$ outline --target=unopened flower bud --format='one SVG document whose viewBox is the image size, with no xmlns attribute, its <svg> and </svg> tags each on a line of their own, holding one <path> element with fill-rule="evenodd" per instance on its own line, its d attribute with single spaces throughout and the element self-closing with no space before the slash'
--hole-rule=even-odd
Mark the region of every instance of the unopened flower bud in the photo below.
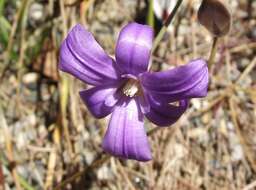
<svg viewBox="0 0 256 190">
<path fill-rule="evenodd" d="M 218 0 L 203 0 L 200 7 L 198 12 L 198 16 L 199 22 L 211 32 L 214 36 L 218 37 L 226 35 L 229 31 L 231 26 L 231 15 L 229 11 L 225 6 L 225 5 Z"/>
</svg>

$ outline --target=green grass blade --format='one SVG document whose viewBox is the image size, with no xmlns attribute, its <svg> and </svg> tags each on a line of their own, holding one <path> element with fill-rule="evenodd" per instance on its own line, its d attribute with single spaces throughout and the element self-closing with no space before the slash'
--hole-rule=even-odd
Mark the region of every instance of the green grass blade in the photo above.
<svg viewBox="0 0 256 190">
<path fill-rule="evenodd" d="M 10 23 L 6 20 L 4 16 L 0 16 L 0 27 L 1 25 L 0 30 L 0 43 L 3 44 L 4 48 L 7 46 L 10 32 L 11 28 L 11 27 Z"/>
<path fill-rule="evenodd" d="M 22 187 L 26 190 L 35 190 L 35 188 L 30 185 L 24 178 L 19 175 L 18 174 L 18 179 Z"/>
<path fill-rule="evenodd" d="M 0 16 L 4 15 L 3 14 L 4 7 L 5 3 L 5 0 L 0 0 Z"/>
</svg>

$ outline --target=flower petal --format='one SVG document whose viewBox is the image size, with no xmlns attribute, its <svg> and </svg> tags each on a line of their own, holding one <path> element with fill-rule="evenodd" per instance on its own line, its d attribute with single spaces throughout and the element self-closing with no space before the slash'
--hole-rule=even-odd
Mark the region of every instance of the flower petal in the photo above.
<svg viewBox="0 0 256 190">
<path fill-rule="evenodd" d="M 152 99 L 149 100 L 150 104 L 150 110 L 149 112 L 145 114 L 148 119 L 155 124 L 159 126 L 169 126 L 176 122 L 186 110 L 188 106 L 189 102 L 188 100 L 182 100 L 179 102 L 179 106 L 175 106 L 170 104 L 165 103 L 160 103 L 160 104 Z"/>
<path fill-rule="evenodd" d="M 139 109 L 138 105 L 135 99 L 131 99 L 115 107 L 105 136 L 103 142 L 103 149 L 107 152 L 118 157 L 138 160 L 141 161 L 147 161 L 151 159 L 151 154 L 149 146 L 143 124 L 143 115 Z"/>
<path fill-rule="evenodd" d="M 166 103 L 186 99 L 201 97 L 207 96 L 208 80 L 208 69 L 207 64 L 203 59 L 199 59 L 190 62 L 186 65 L 175 68 L 171 70 L 160 72 L 149 73 L 144 73 L 140 76 L 140 80 L 143 87 L 146 92 L 152 96 L 154 96 L 155 100 Z"/>
<path fill-rule="evenodd" d="M 109 86 L 111 85 L 106 86 L 104 85 L 105 86 L 100 86 L 94 87 L 88 90 L 84 90 L 79 92 L 80 96 L 85 104 L 86 104 L 88 108 L 92 115 L 93 115 L 97 118 L 101 118 L 106 116 L 110 114 L 112 112 L 113 108 L 117 102 L 119 98 L 118 94 L 116 92 L 118 87 L 114 85 Z"/>
<path fill-rule="evenodd" d="M 116 47 L 116 55 L 115 53 L 117 65 L 123 73 L 124 74 L 132 74 L 136 76 L 138 74 L 146 71 L 147 70 L 150 57 L 150 55 L 152 44 L 153 36 L 153 32 L 152 28 L 146 25 L 143 25 L 135 23 L 132 23 L 127 25 L 121 30 Z"/>
<path fill-rule="evenodd" d="M 77 24 L 69 33 L 67 37 L 63 42 L 60 49 L 60 56 L 59 69 L 70 74 L 88 84 L 95 85 L 105 84 L 114 80 L 118 79 L 118 75 L 115 68 L 115 63 L 113 59 L 108 56 L 96 41 L 90 32 L 84 29 L 83 25 Z"/>
</svg>

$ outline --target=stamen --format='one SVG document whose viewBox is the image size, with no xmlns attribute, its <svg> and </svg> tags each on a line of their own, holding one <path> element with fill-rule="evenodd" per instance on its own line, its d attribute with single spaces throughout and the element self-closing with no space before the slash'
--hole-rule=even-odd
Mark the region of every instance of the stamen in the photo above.
<svg viewBox="0 0 256 190">
<path fill-rule="evenodd" d="M 123 94 L 129 97 L 133 97 L 137 95 L 139 91 L 139 85 L 137 81 L 133 79 L 129 79 L 124 86 L 122 90 Z"/>
</svg>

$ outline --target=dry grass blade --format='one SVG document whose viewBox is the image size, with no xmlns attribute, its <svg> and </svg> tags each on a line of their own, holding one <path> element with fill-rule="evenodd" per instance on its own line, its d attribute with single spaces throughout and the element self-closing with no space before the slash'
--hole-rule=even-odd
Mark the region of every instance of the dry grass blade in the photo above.
<svg viewBox="0 0 256 190">
<path fill-rule="evenodd" d="M 4 179 L 4 174 L 3 174 L 1 162 L 0 163 L 0 190 L 4 190 L 4 182 L 5 184 Z"/>
<path fill-rule="evenodd" d="M 246 68 L 244 71 L 237 80 L 236 83 L 238 84 L 239 83 L 252 71 L 256 64 L 256 56 Z"/>
<path fill-rule="evenodd" d="M 117 166 L 117 167 L 119 170 L 124 179 L 124 181 L 126 181 L 128 188 L 128 189 L 135 190 L 136 190 L 136 189 L 129 178 L 128 174 L 127 173 L 122 165 L 119 160 L 116 160 Z"/>
<path fill-rule="evenodd" d="M 255 181 L 251 183 L 250 184 L 243 188 L 243 190 L 254 190 L 256 186 L 256 181 Z"/>
<path fill-rule="evenodd" d="M 57 155 L 56 150 L 52 150 L 50 153 L 49 157 L 48 166 L 45 185 L 45 189 L 51 189 L 53 183 L 55 167 L 57 160 Z"/>
<path fill-rule="evenodd" d="M 254 171 L 255 173 L 256 171 L 256 161 L 255 161 L 252 153 L 248 147 L 245 140 L 246 137 L 244 137 L 241 131 L 238 120 L 238 115 L 236 110 L 237 110 L 235 103 L 231 97 L 229 100 L 229 106 L 230 108 L 232 121 L 235 127 L 236 133 L 238 136 L 240 140 L 240 142 L 243 148 L 243 150 Z"/>
<path fill-rule="evenodd" d="M 106 155 L 99 159 L 96 159 L 91 165 L 83 169 L 83 170 L 76 173 L 70 177 L 63 181 L 53 189 L 56 190 L 60 190 L 68 184 L 76 180 L 86 173 L 86 172 L 91 170 L 92 169 L 96 169 L 102 165 L 103 163 L 107 162 L 110 158 L 110 156 L 108 155 Z"/>
<path fill-rule="evenodd" d="M 9 61 L 11 52 L 13 47 L 14 41 L 15 38 L 14 38 L 18 25 L 20 21 L 20 19 L 26 6 L 27 6 L 28 0 L 22 0 L 21 6 L 19 8 L 15 16 L 14 23 L 12 25 L 11 31 L 7 47 L 4 58 L 4 67 L 0 74 L 0 79 L 4 77 L 5 72 L 8 67 L 8 65 L 7 65 Z"/>
<path fill-rule="evenodd" d="M 68 127 L 67 114 L 67 110 L 69 94 L 69 85 L 70 85 L 68 76 L 66 75 L 61 75 L 60 91 L 61 93 L 60 99 L 61 113 L 61 117 L 64 134 L 65 139 L 66 139 L 69 153 L 71 160 L 73 157 L 73 149 L 71 141 Z M 63 0 L 60 0 L 59 3 L 61 10 L 61 14 L 63 26 L 63 36 L 66 36 L 68 31 L 67 16 Z"/>
<path fill-rule="evenodd" d="M 14 180 L 17 190 L 21 190 L 21 187 L 18 176 L 15 166 L 15 162 L 13 152 L 12 138 L 8 128 L 6 120 L 3 113 L 2 107 L 0 105 L 0 125 L 3 129 L 4 134 L 5 138 L 7 154 L 10 165 L 12 176 Z"/>
</svg>

